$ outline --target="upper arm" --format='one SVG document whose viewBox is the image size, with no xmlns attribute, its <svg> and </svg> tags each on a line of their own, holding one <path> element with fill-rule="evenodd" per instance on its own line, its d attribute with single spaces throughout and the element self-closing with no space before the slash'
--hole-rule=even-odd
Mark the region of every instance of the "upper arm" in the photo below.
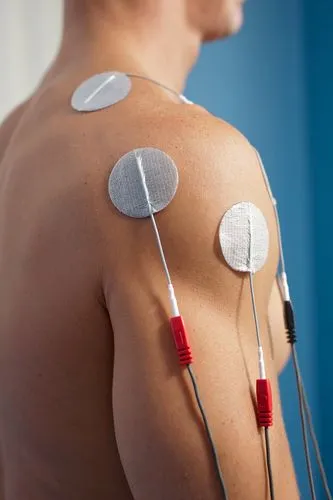
<svg viewBox="0 0 333 500">
<path fill-rule="evenodd" d="M 105 294 L 114 332 L 115 352 L 113 399 L 115 426 L 120 456 L 135 499 L 181 500 L 187 498 L 198 500 L 202 498 L 219 499 L 220 495 L 210 451 L 187 372 L 179 366 L 169 324 L 170 311 L 167 286 L 150 219 L 139 220 L 123 217 L 110 207 L 115 239 L 110 236 L 108 251 L 110 266 L 105 278 Z M 245 392 L 244 419 L 253 409 L 246 381 L 237 375 L 243 363 L 239 346 L 239 335 L 250 335 L 246 330 L 249 319 L 249 292 L 244 293 L 244 277 L 230 270 L 222 258 L 217 239 L 219 224 L 224 213 L 233 204 L 243 200 L 254 201 L 263 211 L 271 225 L 275 217 L 268 204 L 260 172 L 257 168 L 255 155 L 245 139 L 222 125 L 218 130 L 189 130 L 175 135 L 172 139 L 150 136 L 148 145 L 162 149 L 173 158 L 179 170 L 180 181 L 178 192 L 170 205 L 156 217 L 167 261 L 183 318 L 187 327 L 195 360 L 194 369 L 197 374 L 204 402 L 220 453 L 227 453 L 231 464 L 240 452 L 235 445 L 238 430 L 233 426 L 221 427 L 221 422 L 238 419 L 234 394 Z M 258 275 L 257 284 L 261 291 L 260 303 L 266 300 L 276 265 L 277 253 L 272 247 L 265 270 Z M 221 468 L 233 467 L 225 460 Z M 252 364 L 250 371 L 256 369 L 256 360 Z"/>
</svg>

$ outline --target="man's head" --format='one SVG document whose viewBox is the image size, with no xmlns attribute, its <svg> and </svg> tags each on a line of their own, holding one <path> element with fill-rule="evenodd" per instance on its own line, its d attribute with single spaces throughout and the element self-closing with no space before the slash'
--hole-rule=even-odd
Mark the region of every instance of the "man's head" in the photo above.
<svg viewBox="0 0 333 500">
<path fill-rule="evenodd" d="M 189 16 L 192 24 L 199 29 L 202 34 L 205 41 L 209 41 L 223 38 L 238 32 L 242 25 L 243 21 L 243 10 L 245 0 L 187 0 Z"/>
</svg>

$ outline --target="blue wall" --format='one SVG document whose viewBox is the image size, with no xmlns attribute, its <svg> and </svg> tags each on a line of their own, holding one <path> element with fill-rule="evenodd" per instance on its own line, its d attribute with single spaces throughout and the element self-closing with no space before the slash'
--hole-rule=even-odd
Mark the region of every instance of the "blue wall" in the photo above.
<svg viewBox="0 0 333 500">
<path fill-rule="evenodd" d="M 220 42 L 204 47 L 202 55 L 188 83 L 187 96 L 240 129 L 260 151 L 263 157 L 279 207 L 284 238 L 288 273 L 296 313 L 299 337 L 298 352 L 315 423 L 319 434 L 319 392 L 318 355 L 316 314 L 313 287 L 315 282 L 314 263 L 314 212 L 313 179 L 309 151 L 309 123 L 308 89 L 306 84 L 307 66 L 304 38 L 305 21 L 304 16 L 304 5 L 302 0 L 253 0 L 246 5 L 246 24 L 239 35 L 225 42 Z M 310 498 L 309 494 L 303 450 L 294 374 L 290 362 L 280 379 L 281 392 L 287 429 L 290 440 L 302 498 Z"/>
<path fill-rule="evenodd" d="M 315 218 L 315 228 L 316 288 L 318 331 L 319 361 L 320 365 L 319 376 L 319 393 L 321 397 L 321 423 L 322 429 L 321 438 L 327 472 L 332 484 L 333 474 L 333 379 L 329 369 L 332 362 L 333 340 L 332 290 L 333 278 L 333 269 L 330 265 L 333 253 L 332 217 L 333 161 L 332 135 L 333 127 L 333 0 L 305 0 L 305 38 L 307 61 L 308 100 L 309 106 L 309 137 L 312 181 L 314 186 L 315 206 L 314 214 Z"/>
</svg>

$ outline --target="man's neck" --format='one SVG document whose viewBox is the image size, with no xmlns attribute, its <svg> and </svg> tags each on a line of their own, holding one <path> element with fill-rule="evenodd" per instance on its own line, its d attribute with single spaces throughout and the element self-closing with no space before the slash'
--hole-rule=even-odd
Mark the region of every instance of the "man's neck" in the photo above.
<svg viewBox="0 0 333 500">
<path fill-rule="evenodd" d="M 152 2 L 149 8 L 139 9 L 124 7 L 123 2 L 98 3 L 73 0 L 67 0 L 63 41 L 56 63 L 58 67 L 81 63 L 89 65 L 93 72 L 102 72 L 108 70 L 115 70 L 143 75 L 158 81 L 181 93 L 185 86 L 187 77 L 199 54 L 201 42 L 200 35 L 187 25 L 185 12 L 182 16 L 181 8 L 173 9 L 171 4 L 178 4 L 173 2 Z"/>
</svg>

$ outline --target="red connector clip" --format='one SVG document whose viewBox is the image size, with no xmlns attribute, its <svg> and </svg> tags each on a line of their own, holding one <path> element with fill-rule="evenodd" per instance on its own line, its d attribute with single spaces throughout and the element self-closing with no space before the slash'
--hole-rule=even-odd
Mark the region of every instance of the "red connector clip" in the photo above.
<svg viewBox="0 0 333 500">
<path fill-rule="evenodd" d="M 193 359 L 190 346 L 188 337 L 182 316 L 177 316 L 170 319 L 170 322 L 174 340 L 178 354 L 179 360 L 181 365 L 185 365 L 193 363 Z"/>
<path fill-rule="evenodd" d="M 260 427 L 269 427 L 273 425 L 273 414 L 272 393 L 271 388 L 270 381 L 266 379 L 258 379 L 256 386 L 257 399 L 258 419 L 258 423 Z"/>
</svg>

